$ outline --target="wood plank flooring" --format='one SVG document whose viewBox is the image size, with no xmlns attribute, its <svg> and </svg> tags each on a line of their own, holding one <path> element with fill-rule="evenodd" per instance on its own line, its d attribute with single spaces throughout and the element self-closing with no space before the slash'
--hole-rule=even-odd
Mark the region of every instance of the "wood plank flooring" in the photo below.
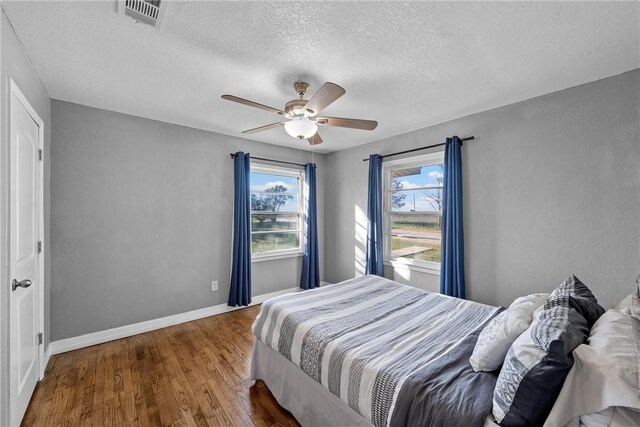
<svg viewBox="0 0 640 427">
<path fill-rule="evenodd" d="M 38 384 L 23 421 L 22 426 L 259 426 L 299 426 L 293 416 L 278 405 L 266 386 L 260 380 L 251 388 L 248 380 L 253 336 L 250 327 L 258 312 L 259 306 L 252 307 L 54 356 L 50 360 L 44 380 Z"/>
</svg>

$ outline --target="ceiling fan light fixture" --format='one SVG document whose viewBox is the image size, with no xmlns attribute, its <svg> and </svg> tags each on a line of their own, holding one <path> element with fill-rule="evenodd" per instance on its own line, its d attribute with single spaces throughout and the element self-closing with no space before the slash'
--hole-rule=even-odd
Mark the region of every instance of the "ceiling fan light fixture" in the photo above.
<svg viewBox="0 0 640 427">
<path fill-rule="evenodd" d="M 311 138 L 317 132 L 318 126 L 314 123 L 310 121 L 305 117 L 297 117 L 289 121 L 284 124 L 284 127 L 287 133 L 294 138 L 305 139 Z"/>
</svg>

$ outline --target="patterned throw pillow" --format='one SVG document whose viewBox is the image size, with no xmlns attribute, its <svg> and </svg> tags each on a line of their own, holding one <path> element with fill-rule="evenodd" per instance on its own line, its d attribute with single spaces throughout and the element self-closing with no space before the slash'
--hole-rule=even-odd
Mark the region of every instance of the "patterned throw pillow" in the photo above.
<svg viewBox="0 0 640 427">
<path fill-rule="evenodd" d="M 545 293 L 538 293 L 529 295 L 516 299 L 507 310 L 503 311 L 488 323 L 481 332 L 469 361 L 475 372 L 485 371 L 489 372 L 499 369 L 503 362 L 509 348 L 518 336 L 528 328 L 532 320 L 533 312 L 545 302 L 549 294 Z"/>
<path fill-rule="evenodd" d="M 586 320 L 572 303 L 571 286 L 561 286 L 550 295 L 538 316 L 526 331 L 520 335 L 509 349 L 495 387 L 493 399 L 493 414 L 498 423 L 503 426 L 535 426 L 542 425 L 551 410 L 566 377 L 573 364 L 572 351 L 579 345 L 586 341 L 589 333 L 589 326 Z"/>
<path fill-rule="evenodd" d="M 557 293 L 568 294 L 570 295 L 570 303 L 587 321 L 590 329 L 605 311 L 605 309 L 598 304 L 597 300 L 589 288 L 574 275 L 572 275 L 553 291 L 551 296 Z"/>
</svg>

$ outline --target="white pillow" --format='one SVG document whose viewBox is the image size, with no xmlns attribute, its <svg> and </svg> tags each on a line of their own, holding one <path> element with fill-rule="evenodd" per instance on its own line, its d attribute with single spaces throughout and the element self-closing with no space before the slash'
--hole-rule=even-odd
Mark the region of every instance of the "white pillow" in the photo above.
<svg viewBox="0 0 640 427">
<path fill-rule="evenodd" d="M 575 423 L 579 416 L 582 422 L 589 421 L 587 414 L 594 414 L 609 408 L 619 408 L 611 412 L 620 420 L 617 424 L 611 421 L 610 425 L 625 425 L 624 418 L 636 415 L 640 412 L 640 342 L 640 319 L 616 309 L 611 309 L 601 316 L 591 329 L 588 344 L 579 345 L 573 352 L 574 364 L 565 381 L 554 407 L 544 425 L 563 426 Z"/>
<path fill-rule="evenodd" d="M 548 298 L 550 294 L 548 293 L 536 293 L 517 298 L 508 308 L 521 307 L 530 310 L 531 314 L 538 308 L 544 304 Z"/>
<path fill-rule="evenodd" d="M 631 294 L 626 297 L 615 305 L 613 309 L 636 317 L 640 316 L 640 294 Z"/>
<path fill-rule="evenodd" d="M 518 336 L 528 328 L 531 322 L 534 311 L 545 303 L 549 293 L 537 293 L 518 298 L 510 305 L 508 309 L 499 314 L 487 324 L 478 337 L 473 353 L 469 361 L 474 371 L 493 371 L 500 368 L 509 349 Z"/>
<path fill-rule="evenodd" d="M 579 427 L 623 427 L 636 426 L 640 424 L 640 411 L 629 408 L 621 407 L 609 407 L 601 411 L 579 417 Z M 571 426 L 571 423 L 566 424 Z"/>
</svg>

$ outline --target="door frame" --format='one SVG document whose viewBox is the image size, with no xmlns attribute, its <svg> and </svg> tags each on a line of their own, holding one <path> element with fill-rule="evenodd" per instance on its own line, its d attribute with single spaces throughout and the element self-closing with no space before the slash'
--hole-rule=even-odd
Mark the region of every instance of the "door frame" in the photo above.
<svg viewBox="0 0 640 427">
<path fill-rule="evenodd" d="M 41 381 L 44 377 L 45 365 L 44 342 L 44 222 L 44 122 L 41 118 L 13 79 L 8 76 L 8 84 L 9 88 L 7 101 L 8 119 L 8 150 L 9 156 L 8 160 L 9 170 L 11 167 L 11 130 L 12 122 L 11 97 L 15 96 L 25 110 L 38 126 L 38 150 L 42 150 L 43 156 L 42 161 L 39 161 L 38 174 L 38 208 L 37 217 L 38 229 L 37 233 L 39 241 L 43 242 L 42 247 L 42 251 L 38 253 L 37 260 L 37 278 L 39 286 L 36 293 L 37 297 L 37 323 L 39 331 L 43 333 L 43 343 L 38 346 L 38 377 Z M 10 201 L 9 197 L 7 214 L 8 212 L 7 225 L 8 233 L 7 237 L 10 238 L 11 210 Z M 8 253 L 6 266 L 8 273 L 10 270 L 10 253 Z M 11 174 L 9 173 L 8 191 L 11 192 Z M 11 390 L 9 390 L 9 404 L 12 405 L 12 401 Z M 9 329 L 7 338 L 10 343 L 11 329 Z M 11 303 L 11 296 L 9 293 L 9 308 Z M 9 349 L 9 358 L 11 358 L 11 350 Z M 9 326 L 11 323 L 11 319 L 9 319 Z"/>
</svg>

